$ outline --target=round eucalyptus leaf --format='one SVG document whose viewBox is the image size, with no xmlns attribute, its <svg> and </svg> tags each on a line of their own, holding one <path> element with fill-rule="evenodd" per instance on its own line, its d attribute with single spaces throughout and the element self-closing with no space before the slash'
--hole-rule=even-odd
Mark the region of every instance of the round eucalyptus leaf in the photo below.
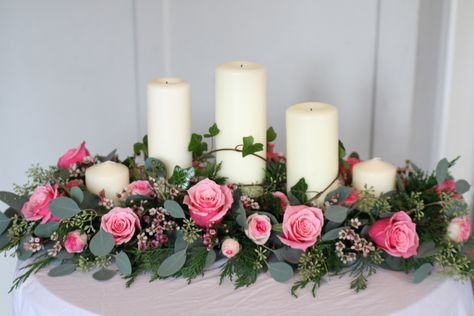
<svg viewBox="0 0 474 316">
<path fill-rule="evenodd" d="M 342 227 L 339 227 L 331 230 L 326 233 L 322 236 L 322 240 L 325 241 L 329 241 L 334 240 L 339 238 L 339 232 L 344 229 L 349 228 L 346 226 Z"/>
<path fill-rule="evenodd" d="M 46 238 L 50 237 L 53 233 L 53 232 L 57 230 L 59 226 L 59 222 L 56 222 L 50 221 L 44 224 L 40 224 L 35 228 L 34 233 L 36 236 Z"/>
<path fill-rule="evenodd" d="M 216 253 L 212 248 L 208 253 L 206 257 L 206 259 L 205 263 L 204 268 L 205 269 L 209 268 L 215 261 L 216 259 Z"/>
<path fill-rule="evenodd" d="M 174 245 L 174 251 L 175 253 L 184 249 L 188 247 L 188 245 L 186 241 L 184 239 L 184 233 L 181 231 L 177 231 L 176 234 L 176 239 Z"/>
<path fill-rule="evenodd" d="M 10 243 L 10 238 L 8 234 L 2 234 L 4 235 L 0 235 L 0 250 L 6 246 Z"/>
<path fill-rule="evenodd" d="M 68 219 L 74 216 L 80 212 L 81 210 L 77 204 L 73 199 L 66 197 L 61 197 L 53 200 L 49 203 L 49 209 L 54 216 L 59 218 L 62 219 Z"/>
<path fill-rule="evenodd" d="M 70 192 L 70 196 L 79 204 L 81 204 L 83 202 L 84 198 L 84 194 L 82 190 L 78 187 L 76 186 L 72 188 L 71 188 Z"/>
<path fill-rule="evenodd" d="M 449 162 L 448 162 L 446 158 L 443 158 L 445 159 L 440 160 L 437 165 L 436 168 L 436 179 L 438 183 L 438 184 L 442 184 L 446 179 L 448 175 Z"/>
<path fill-rule="evenodd" d="M 292 277 L 294 273 L 292 267 L 288 264 L 284 262 L 274 262 L 270 263 L 267 263 L 268 269 L 272 278 L 278 282 L 285 282 L 292 278 Z"/>
<path fill-rule="evenodd" d="M 347 217 L 349 210 L 348 208 L 338 205 L 331 205 L 325 212 L 325 217 L 329 220 L 336 223 L 342 223 Z"/>
<path fill-rule="evenodd" d="M 186 253 L 187 249 L 184 249 L 180 251 L 175 253 L 164 260 L 158 269 L 158 275 L 162 277 L 167 277 L 172 275 L 179 271 L 184 265 L 186 260 Z"/>
<path fill-rule="evenodd" d="M 123 276 L 127 276 L 131 274 L 132 270 L 132 268 L 130 260 L 128 256 L 125 252 L 122 251 L 115 255 L 115 261 L 118 268 L 120 272 Z"/>
<path fill-rule="evenodd" d="M 107 255 L 111 252 L 115 245 L 115 242 L 112 234 L 108 233 L 101 229 L 95 235 L 91 240 L 89 246 L 90 250 L 94 255 L 99 257 Z"/>
<path fill-rule="evenodd" d="M 176 201 L 170 200 L 166 200 L 164 203 L 164 207 L 169 214 L 174 218 L 185 218 L 185 216 L 184 212 L 182 208 Z"/>
<path fill-rule="evenodd" d="M 433 269 L 433 265 L 430 263 L 426 263 L 422 265 L 415 271 L 412 282 L 416 284 L 420 283 L 430 275 Z"/>
<path fill-rule="evenodd" d="M 101 269 L 97 271 L 92 275 L 95 280 L 101 281 L 105 281 L 109 280 L 115 276 L 117 272 L 116 271 L 104 268 Z"/>
<path fill-rule="evenodd" d="M 48 276 L 52 277 L 56 277 L 65 276 L 73 273 L 76 269 L 77 265 L 72 263 L 64 263 L 52 269 L 48 272 Z"/>
<path fill-rule="evenodd" d="M 7 229 L 11 221 L 11 219 L 7 217 L 4 213 L 0 211 L 0 235 Z"/>
<path fill-rule="evenodd" d="M 470 184 L 465 180 L 462 179 L 457 181 L 456 182 L 455 184 L 456 190 L 459 194 L 463 194 L 469 191 L 470 189 Z"/>
</svg>

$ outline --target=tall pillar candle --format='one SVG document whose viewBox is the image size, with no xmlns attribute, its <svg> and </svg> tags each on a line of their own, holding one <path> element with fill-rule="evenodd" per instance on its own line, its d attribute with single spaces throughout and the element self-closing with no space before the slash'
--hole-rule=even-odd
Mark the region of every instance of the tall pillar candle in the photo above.
<svg viewBox="0 0 474 316">
<path fill-rule="evenodd" d="M 263 151 L 255 153 L 265 158 L 266 152 L 266 131 L 267 127 L 266 110 L 266 70 L 264 66 L 252 62 L 242 61 L 235 61 L 219 65 L 216 70 L 216 122 L 221 132 L 216 137 L 216 149 L 233 148 L 242 143 L 243 137 L 253 136 L 254 142 L 264 144 Z M 257 184 L 264 182 L 266 164 L 264 160 L 251 155 L 244 157 L 239 152 L 225 151 L 220 151 L 216 153 L 216 162 L 222 162 L 221 175 L 227 177 L 229 182 L 244 184 Z"/>
<path fill-rule="evenodd" d="M 149 156 L 160 160 L 166 165 L 168 177 L 171 175 L 175 166 L 186 167 L 190 167 L 192 163 L 192 154 L 188 151 L 188 147 L 192 132 L 191 94 L 191 90 L 189 82 L 176 78 L 161 78 L 149 82 L 147 89 L 148 101 L 148 144 Z"/>
<path fill-rule="evenodd" d="M 338 174 L 338 145 L 339 141 L 338 134 L 338 113 L 337 108 L 329 104 L 314 102 L 307 102 L 293 105 L 286 112 L 286 136 L 287 158 L 287 182 L 288 190 L 298 182 L 301 178 L 305 178 L 306 183 L 308 184 L 308 197 L 311 198 L 325 189 L 334 181 Z M 316 201 L 319 203 L 324 200 L 324 194 Z M 335 182 L 330 189 L 334 189 L 336 185 Z"/>
<path fill-rule="evenodd" d="M 104 189 L 107 198 L 117 201 L 117 194 L 121 193 L 129 184 L 129 170 L 124 164 L 108 161 L 93 166 L 86 169 L 85 175 L 86 187 L 92 193 L 97 194 Z"/>
<path fill-rule="evenodd" d="M 353 172 L 352 176 L 353 180 L 352 186 L 358 190 L 362 190 L 366 187 L 369 189 L 373 189 L 376 196 L 378 196 L 382 193 L 393 191 L 395 188 L 397 168 L 391 164 L 383 161 L 379 158 L 373 158 L 373 159 L 358 163 L 353 168 Z"/>
</svg>

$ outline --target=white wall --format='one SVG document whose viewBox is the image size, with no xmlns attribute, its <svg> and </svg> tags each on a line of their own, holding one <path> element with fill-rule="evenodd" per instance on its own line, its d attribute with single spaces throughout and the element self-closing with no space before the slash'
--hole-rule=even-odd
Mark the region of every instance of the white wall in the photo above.
<svg viewBox="0 0 474 316">
<path fill-rule="evenodd" d="M 318 100 L 336 104 L 340 110 L 342 138 L 351 150 L 357 150 L 366 158 L 375 154 L 400 165 L 406 157 L 415 157 L 423 167 L 430 167 L 441 153 L 435 133 L 442 122 L 448 122 L 441 134 L 449 140 L 457 138 L 460 119 L 465 119 L 463 135 L 473 132 L 465 112 L 473 108 L 461 101 L 473 97 L 464 82 L 472 79 L 472 72 L 463 71 L 464 60 L 472 56 L 472 48 L 456 48 L 457 63 L 452 73 L 461 73 L 455 86 L 467 89 L 449 92 L 450 98 L 435 92 L 449 83 L 444 75 L 450 55 L 441 49 L 458 32 L 449 33 L 453 0 L 334 0 L 273 0 L 257 1 L 206 0 L 196 1 L 174 0 L 88 0 L 78 1 L 56 0 L 0 0 L 0 132 L 3 150 L 0 156 L 0 190 L 9 190 L 12 182 L 23 182 L 23 171 L 34 161 L 45 165 L 56 162 L 58 156 L 84 139 L 93 152 L 105 153 L 117 147 L 122 155 L 129 153 L 133 142 L 146 132 L 145 84 L 152 78 L 165 75 L 181 76 L 191 81 L 193 89 L 193 129 L 202 132 L 214 121 L 214 69 L 217 64 L 234 59 L 249 59 L 268 66 L 269 123 L 279 132 L 279 149 L 284 150 L 284 111 L 291 104 L 307 100 Z M 14 261 L 0 258 L 0 315 L 9 314 L 10 297 L 5 294 L 9 287 Z M 468 152 L 463 144 L 473 139 L 467 136 L 444 152 Z M 469 172 L 474 176 L 471 156 L 459 173 Z M 461 43 L 473 32 L 463 31 L 456 43 Z M 441 115 L 448 105 L 452 105 L 449 118 Z M 464 22 L 458 29 L 468 30 L 473 28 Z"/>
</svg>

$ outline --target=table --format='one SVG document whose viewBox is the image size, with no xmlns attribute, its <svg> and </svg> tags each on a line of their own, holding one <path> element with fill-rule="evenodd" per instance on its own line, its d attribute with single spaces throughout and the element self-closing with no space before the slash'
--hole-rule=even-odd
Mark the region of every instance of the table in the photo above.
<svg viewBox="0 0 474 316">
<path fill-rule="evenodd" d="M 289 292 L 292 283 L 284 284 L 277 283 L 267 275 L 261 275 L 256 284 L 248 288 L 234 290 L 231 282 L 226 281 L 219 287 L 218 282 L 218 268 L 207 272 L 204 277 L 194 280 L 189 286 L 185 280 L 160 280 L 150 283 L 147 275 L 139 277 L 130 289 L 126 289 L 123 280 L 117 276 L 107 282 L 100 282 L 93 280 L 90 273 L 77 272 L 69 276 L 52 278 L 47 276 L 47 270 L 41 271 L 25 282 L 14 294 L 14 315 L 42 316 L 61 315 L 73 316 L 78 315 L 175 315 L 246 315 L 273 315 L 326 315 L 451 315 L 474 315 L 474 300 L 470 282 L 462 283 L 434 274 L 418 285 L 411 283 L 411 275 L 381 269 L 369 279 L 369 288 L 357 294 L 349 289 L 349 277 L 332 277 L 324 282 L 318 291 L 316 299 L 312 297 L 310 288 L 301 290 L 298 298 L 292 297 Z"/>
</svg>

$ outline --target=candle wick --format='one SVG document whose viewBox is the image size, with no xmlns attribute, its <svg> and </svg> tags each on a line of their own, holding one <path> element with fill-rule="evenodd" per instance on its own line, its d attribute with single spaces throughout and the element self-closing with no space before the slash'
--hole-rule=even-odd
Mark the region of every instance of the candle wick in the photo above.
<svg viewBox="0 0 474 316">
<path fill-rule="evenodd" d="M 243 64 L 241 64 L 240 67 L 243 68 Z"/>
<path fill-rule="evenodd" d="M 166 81 L 165 84 L 168 84 L 168 81 Z"/>
<path fill-rule="evenodd" d="M 310 107 L 310 111 L 313 111 L 312 107 L 311 109 Z"/>
</svg>

